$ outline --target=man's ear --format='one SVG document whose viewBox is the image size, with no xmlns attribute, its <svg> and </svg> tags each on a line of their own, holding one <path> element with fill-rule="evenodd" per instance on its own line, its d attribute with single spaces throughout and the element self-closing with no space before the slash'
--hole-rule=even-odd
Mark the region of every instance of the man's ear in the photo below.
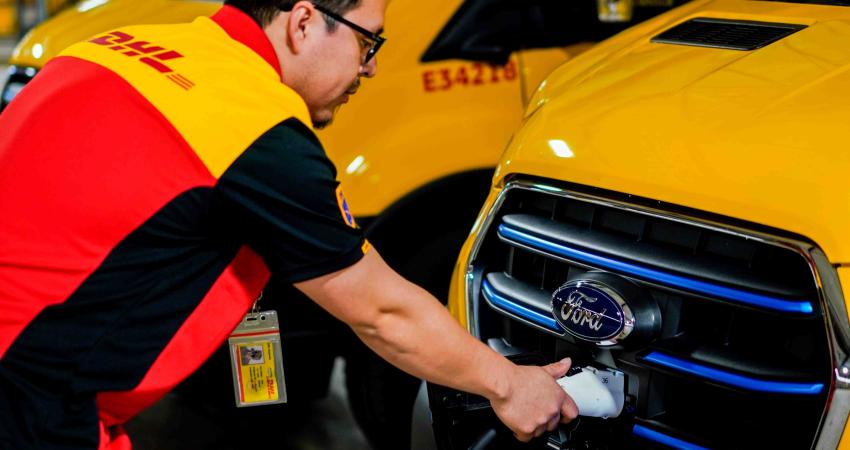
<svg viewBox="0 0 850 450">
<path fill-rule="evenodd" d="M 294 5 L 288 16 L 286 25 L 288 34 L 288 41 L 293 53 L 299 53 L 303 47 L 305 41 L 311 32 L 310 24 L 316 18 L 319 13 L 314 8 L 310 2 L 306 1 L 300 1 Z"/>
</svg>

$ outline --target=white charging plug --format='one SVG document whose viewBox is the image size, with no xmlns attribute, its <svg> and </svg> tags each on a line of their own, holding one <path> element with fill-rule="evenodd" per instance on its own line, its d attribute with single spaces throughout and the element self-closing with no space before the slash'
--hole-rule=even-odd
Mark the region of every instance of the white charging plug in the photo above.
<svg viewBox="0 0 850 450">
<path fill-rule="evenodd" d="M 576 403 L 580 416 L 611 418 L 617 417 L 622 411 L 625 401 L 625 376 L 620 372 L 609 370 L 601 370 L 591 367 L 584 367 L 581 372 L 558 379 L 557 382 Z"/>
</svg>

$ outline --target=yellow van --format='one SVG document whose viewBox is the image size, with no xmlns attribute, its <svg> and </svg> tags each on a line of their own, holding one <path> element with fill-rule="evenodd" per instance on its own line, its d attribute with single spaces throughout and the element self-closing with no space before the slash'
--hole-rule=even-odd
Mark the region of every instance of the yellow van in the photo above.
<svg viewBox="0 0 850 450">
<path fill-rule="evenodd" d="M 850 402 L 850 333 L 846 299 L 850 297 L 850 201 L 847 188 L 850 160 L 843 147 L 850 136 L 844 123 L 850 112 L 850 3 L 839 0 L 789 1 L 697 0 L 626 31 L 561 66 L 544 81 L 530 101 L 521 126 L 499 162 L 488 199 L 458 259 L 450 295 L 449 308 L 473 335 L 512 358 L 543 364 L 566 357 L 621 386 L 619 416 L 610 419 L 582 418 L 545 438 L 548 448 L 850 449 L 850 433 L 846 432 Z M 456 397 L 432 385 L 431 406 L 443 448 L 491 448 L 493 421 L 472 398 Z"/>
<path fill-rule="evenodd" d="M 378 77 L 365 81 L 356 100 L 345 106 L 333 125 L 319 134 L 335 164 L 355 217 L 387 261 L 404 275 L 441 298 L 446 298 L 454 259 L 487 193 L 498 156 L 520 122 L 529 97 L 546 74 L 593 43 L 668 9 L 673 0 L 638 2 L 634 10 L 613 22 L 600 22 L 597 0 L 564 1 L 560 0 L 509 1 L 497 0 L 392 0 L 386 17 L 388 42 L 380 54 Z M 348 356 L 346 366 L 350 400 L 355 416 L 377 448 L 396 448 L 408 439 L 410 410 L 419 382 L 389 367 L 288 286 L 270 285 L 266 292 L 266 308 L 279 301 L 287 351 L 284 357 L 292 402 L 326 393 L 332 358 L 341 352 Z M 16 48 L 3 101 L 9 102 L 50 58 L 71 43 L 127 24 L 182 22 L 217 11 L 218 2 L 171 0 L 84 0 L 33 30 Z M 207 380 L 216 373 L 228 374 L 224 353 L 200 371 L 196 378 Z"/>
</svg>

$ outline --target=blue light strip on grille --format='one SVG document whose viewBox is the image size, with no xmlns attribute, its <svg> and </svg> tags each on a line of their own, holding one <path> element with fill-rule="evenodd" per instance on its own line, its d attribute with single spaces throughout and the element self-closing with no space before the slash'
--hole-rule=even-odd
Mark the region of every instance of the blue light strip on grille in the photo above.
<svg viewBox="0 0 850 450">
<path fill-rule="evenodd" d="M 500 235 L 508 239 L 537 249 L 584 263 L 634 276 L 651 281 L 714 297 L 718 297 L 735 302 L 782 312 L 812 314 L 814 309 L 809 301 L 801 300 L 786 300 L 717 285 L 618 260 L 577 249 L 555 242 L 549 241 L 515 229 L 505 224 L 501 224 L 498 230 Z"/>
<path fill-rule="evenodd" d="M 684 450 L 709 450 L 704 447 L 693 444 L 667 435 L 638 424 L 635 424 L 633 430 L 633 434 L 644 439 L 650 440 L 675 449 Z"/>
<path fill-rule="evenodd" d="M 649 362 L 677 371 L 753 391 L 787 394 L 804 395 L 816 395 L 821 393 L 824 387 L 823 383 L 809 383 L 766 381 L 728 372 L 658 352 L 653 352 L 642 359 Z"/>
<path fill-rule="evenodd" d="M 525 319 L 558 333 L 563 333 L 564 331 L 551 316 L 547 316 L 515 302 L 498 293 L 488 281 L 484 279 L 483 286 L 483 291 L 486 298 L 496 306 L 515 315 Z"/>
</svg>

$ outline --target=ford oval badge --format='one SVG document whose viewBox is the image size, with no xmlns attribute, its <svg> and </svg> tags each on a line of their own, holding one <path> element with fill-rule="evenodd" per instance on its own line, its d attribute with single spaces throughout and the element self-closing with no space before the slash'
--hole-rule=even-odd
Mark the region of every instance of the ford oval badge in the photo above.
<svg viewBox="0 0 850 450">
<path fill-rule="evenodd" d="M 629 334 L 634 323 L 630 309 L 624 299 L 613 289 L 598 281 L 585 279 L 572 281 L 558 288 L 552 296 L 552 310 L 554 318 L 568 333 L 580 339 L 596 343 L 600 345 L 612 345 Z"/>
</svg>

